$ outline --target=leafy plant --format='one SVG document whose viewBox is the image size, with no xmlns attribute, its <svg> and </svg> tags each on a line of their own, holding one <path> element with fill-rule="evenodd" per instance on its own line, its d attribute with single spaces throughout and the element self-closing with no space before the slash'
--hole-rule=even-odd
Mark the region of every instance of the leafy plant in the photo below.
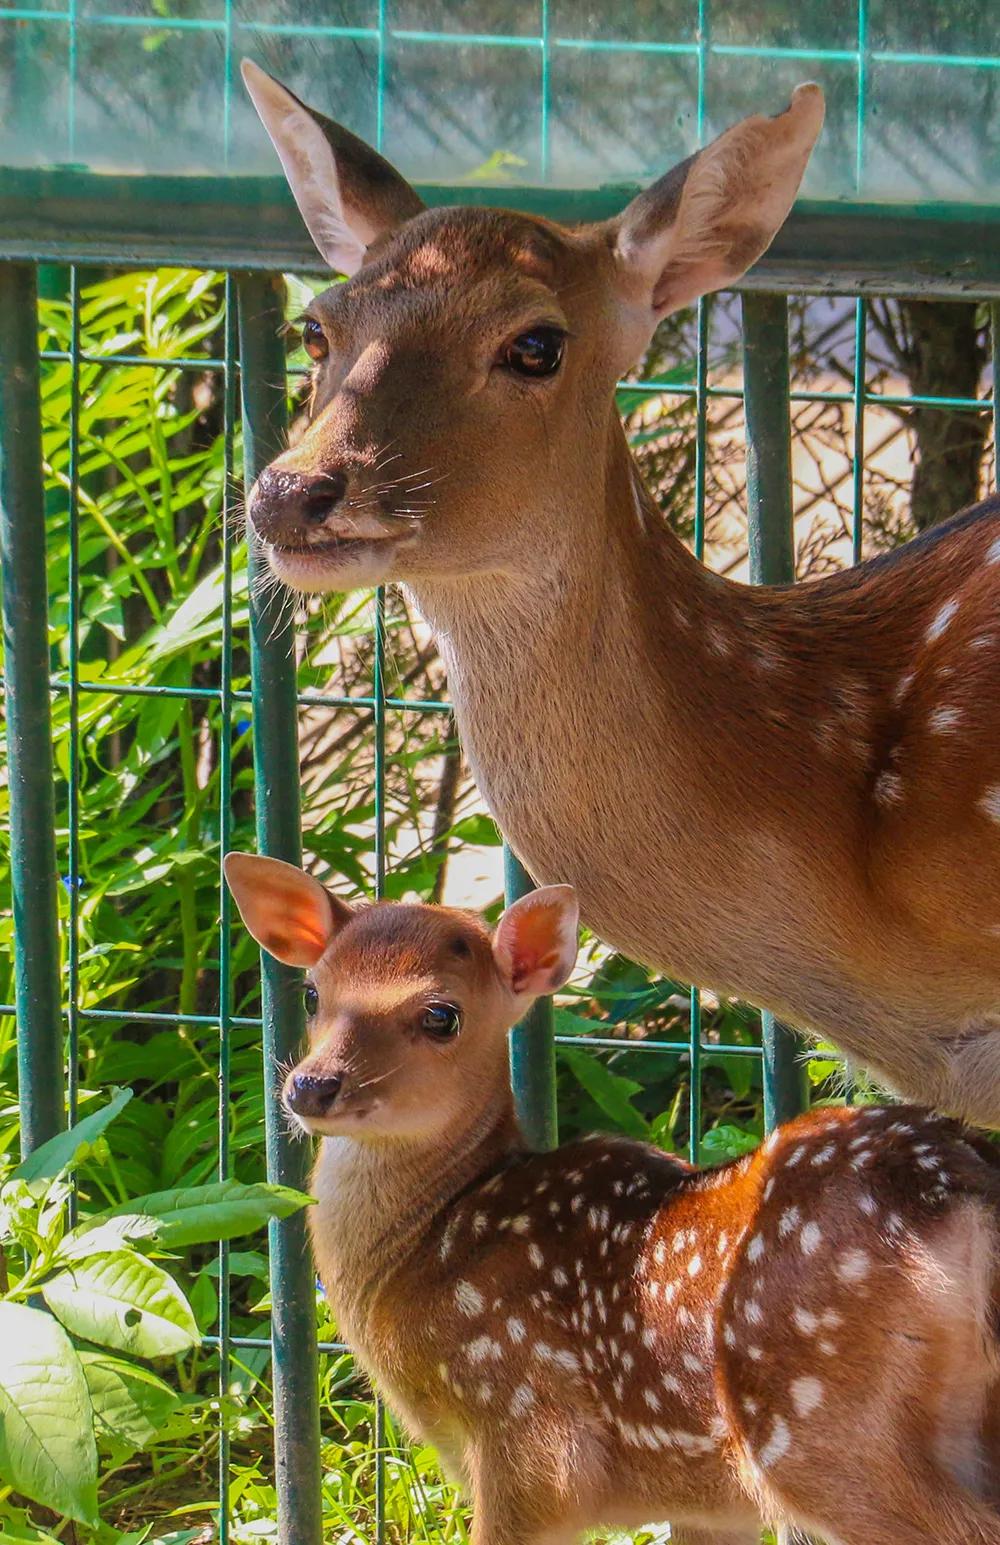
<svg viewBox="0 0 1000 1545">
<path fill-rule="evenodd" d="M 32 1152 L 20 1165 L 0 1165 L 0 1481 L 32 1502 L 94 1530 L 100 1527 L 98 1492 L 100 1454 L 122 1455 L 149 1445 L 179 1404 L 178 1388 L 143 1364 L 149 1360 L 161 1365 L 200 1346 L 201 1335 L 193 1306 L 163 1259 L 168 1249 L 213 1243 L 255 1230 L 272 1218 L 287 1217 L 310 1199 L 285 1187 L 231 1181 L 140 1196 L 121 1206 L 92 1213 L 69 1227 L 73 1179 L 86 1159 L 110 1158 L 104 1134 L 132 1098 L 130 1089 L 116 1090 L 107 1103 Z M 8 1511 L 0 1501 L 0 1525 Z"/>
</svg>

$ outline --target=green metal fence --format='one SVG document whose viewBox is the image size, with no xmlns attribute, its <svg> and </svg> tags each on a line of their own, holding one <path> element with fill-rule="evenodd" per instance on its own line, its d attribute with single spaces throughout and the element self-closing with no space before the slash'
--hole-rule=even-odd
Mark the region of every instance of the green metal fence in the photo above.
<svg viewBox="0 0 1000 1545">
<path fill-rule="evenodd" d="M 172 171 L 142 178 L 83 169 L 0 169 L 0 525 L 17 1000 L 0 1014 L 16 1014 L 23 1146 L 29 1151 L 75 1115 L 80 1056 L 88 1019 L 120 1020 L 215 1030 L 218 1042 L 218 1174 L 229 1174 L 230 1050 L 234 1029 L 262 1028 L 268 1174 L 284 1184 L 305 1185 L 307 1152 L 284 1133 L 275 1097 L 278 1064 L 298 1046 L 303 1028 L 291 971 L 263 957 L 261 1021 L 235 1016 L 230 989 L 230 903 L 219 872 L 221 1000 L 216 1015 L 172 1015 L 81 1005 L 79 990 L 79 879 L 81 871 L 80 704 L 94 685 L 81 670 L 78 647 L 81 517 L 78 458 L 81 368 L 89 362 L 80 340 L 81 271 L 70 268 L 71 348 L 45 357 L 71 371 L 69 507 L 71 602 L 68 669 L 52 672 L 47 633 L 46 506 L 41 467 L 36 262 L 174 263 L 228 269 L 224 356 L 208 362 L 225 376 L 226 517 L 237 501 L 233 478 L 239 415 L 247 479 L 265 465 L 283 442 L 288 420 L 279 272 L 312 270 L 315 263 L 283 187 L 272 177 L 181 176 Z M 865 350 L 867 297 L 899 293 L 991 300 L 994 364 L 1000 355 L 1000 213 L 993 205 L 881 205 L 862 199 L 877 73 L 909 67 L 995 78 L 1000 59 L 975 48 L 964 54 L 874 46 L 873 4 L 860 0 L 842 46 L 817 47 L 734 41 L 704 0 L 691 7 L 687 35 L 622 40 L 573 32 L 542 0 L 538 29 L 485 34 L 392 27 L 387 0 L 379 0 L 373 24 L 273 23 L 273 34 L 306 36 L 316 45 L 348 40 L 370 48 L 375 80 L 373 138 L 384 141 L 388 80 L 398 48 L 475 48 L 538 61 L 538 173 L 551 172 L 559 61 L 582 52 L 682 59 L 691 63 L 697 137 L 708 125 L 712 74 L 727 58 L 758 61 L 798 73 L 847 72 L 854 81 L 853 198 L 845 203 L 805 202 L 744 289 L 744 385 L 712 384 L 708 356 L 708 305 L 699 308 L 697 368 L 690 383 L 645 381 L 643 388 L 693 399 L 695 410 L 695 549 L 704 550 L 708 402 L 726 396 L 745 398 L 751 577 L 761 583 L 793 578 L 789 403 L 796 400 L 841 402 L 854 413 L 853 548 L 861 553 L 866 408 L 885 397 L 869 389 Z M 217 708 L 220 781 L 218 828 L 220 854 L 230 843 L 234 723 L 251 717 L 259 850 L 300 860 L 296 718 L 303 707 L 348 706 L 375 714 L 375 892 L 385 882 L 385 733 L 389 715 L 446 714 L 446 703 L 395 698 L 387 692 L 383 596 L 378 598 L 372 691 L 349 699 L 297 689 L 289 621 L 272 596 L 254 595 L 249 614 L 252 687 L 236 687 L 233 679 L 234 522 L 225 518 L 223 644 L 218 683 L 154 689 Z M 302 1217 L 271 1225 L 272 1349 L 280 1529 L 283 1545 L 317 1545 L 321 1537 L 319 1419 L 313 1276 Z M 223 40 L 224 125 L 232 125 L 232 69 L 244 29 L 258 41 L 269 29 L 223 0 L 218 14 L 197 18 L 105 14 L 85 7 L 4 9 L 0 27 L 31 27 L 29 53 L 47 29 L 65 39 L 68 83 L 65 159 L 75 154 L 74 99 L 87 31 L 154 28 L 169 36 L 206 31 Z M 854 377 L 849 391 L 789 391 L 787 294 L 803 289 L 856 296 Z M 645 1050 L 683 1052 L 690 1060 L 692 1155 L 698 1153 L 702 1059 L 707 1052 L 763 1057 L 768 1123 L 800 1110 L 806 1097 L 795 1040 L 765 1015 L 762 1049 L 704 1042 L 697 992 L 693 992 L 688 1041 L 645 1040 Z M 550 1008 L 542 1004 L 512 1038 L 512 1072 L 518 1107 L 531 1141 L 542 1148 L 556 1139 L 554 1043 L 578 1043 L 595 1050 L 620 1047 L 615 1038 L 554 1036 Z M 561 217 L 590 217 L 622 207 L 628 191 L 616 186 L 575 193 L 550 187 L 506 188 L 503 202 Z M 56 697 L 69 703 L 70 739 L 65 874 L 68 902 L 61 935 L 50 705 Z M 232 1353 L 267 1343 L 230 1333 L 228 1251 L 219 1260 L 220 1314 L 215 1334 L 224 1393 Z M 898 404 L 980 413 L 997 412 L 996 392 L 990 399 L 896 397 Z M 497 201 L 497 191 L 454 183 L 423 186 L 429 202 Z M 227 1541 L 228 1448 L 224 1429 L 220 1449 L 220 1541 Z M 376 1482 L 377 1537 L 384 1538 L 382 1443 Z M 505 887 L 514 895 L 529 881 L 509 857 Z M 149 688 L 121 683 L 100 690 L 140 694 Z M 202 371 L 200 357 L 169 364 Z M 595 717 L 613 713 L 612 705 L 593 704 Z"/>
</svg>

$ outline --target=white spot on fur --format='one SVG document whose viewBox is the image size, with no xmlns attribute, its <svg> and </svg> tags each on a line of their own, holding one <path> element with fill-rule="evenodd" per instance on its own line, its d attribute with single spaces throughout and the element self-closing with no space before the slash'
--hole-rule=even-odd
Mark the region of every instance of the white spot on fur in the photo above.
<svg viewBox="0 0 1000 1545">
<path fill-rule="evenodd" d="M 464 1350 L 469 1360 L 475 1363 L 480 1363 L 488 1357 L 499 1359 L 504 1354 L 501 1344 L 489 1336 L 482 1336 L 466 1345 Z"/>
<path fill-rule="evenodd" d="M 822 1240 L 822 1231 L 815 1222 L 811 1221 L 804 1224 L 800 1234 L 800 1248 L 804 1254 L 811 1255 L 815 1252 Z"/>
<path fill-rule="evenodd" d="M 531 1218 L 525 1214 L 520 1214 L 511 1221 L 511 1227 L 514 1232 L 520 1234 L 525 1234 L 529 1232 L 531 1227 Z"/>
<path fill-rule="evenodd" d="M 563 1267 L 557 1265 L 553 1268 L 552 1275 L 552 1280 L 555 1285 L 561 1287 L 566 1287 L 569 1283 L 569 1276 Z"/>
<path fill-rule="evenodd" d="M 954 598 L 944 603 L 939 610 L 928 628 L 926 636 L 928 641 L 933 641 L 940 637 L 950 624 L 957 612 L 959 603 Z"/>
<path fill-rule="evenodd" d="M 928 724 L 932 733 L 947 733 L 954 729 L 961 721 L 962 716 L 959 709 L 952 707 L 943 707 L 933 711 L 929 717 Z"/>
<path fill-rule="evenodd" d="M 693 1278 L 699 1273 L 702 1267 L 701 1257 L 695 1254 L 688 1263 L 687 1268 L 688 1275 Z"/>
<path fill-rule="evenodd" d="M 525 1414 L 534 1403 L 535 1397 L 533 1388 L 530 1384 L 522 1383 L 514 1390 L 510 1403 L 510 1411 L 515 1416 Z"/>
<path fill-rule="evenodd" d="M 798 1225 L 801 1218 L 800 1208 L 796 1205 L 792 1205 L 783 1212 L 778 1222 L 778 1233 L 781 1238 L 787 1237 Z"/>
<path fill-rule="evenodd" d="M 979 806 L 991 820 L 1000 823 L 1000 785 L 994 785 L 986 789 L 979 801 Z"/>
<path fill-rule="evenodd" d="M 748 1259 L 752 1262 L 756 1262 L 763 1256 L 765 1249 L 765 1243 L 762 1235 L 758 1234 L 751 1240 L 747 1253 Z"/>
<path fill-rule="evenodd" d="M 529 1260 L 536 1269 L 541 1269 L 544 1265 L 544 1257 L 542 1251 L 536 1243 L 530 1242 L 528 1249 Z"/>
<path fill-rule="evenodd" d="M 815 1335 L 820 1326 L 820 1319 L 810 1311 L 797 1305 L 793 1312 L 793 1323 L 802 1334 L 810 1336 Z"/>
<path fill-rule="evenodd" d="M 894 701 L 898 706 L 908 693 L 914 682 L 914 673 L 911 672 L 904 675 L 897 684 L 894 693 Z"/>
<path fill-rule="evenodd" d="M 730 1324 L 726 1323 L 723 1328 L 723 1338 L 727 1347 L 731 1348 L 735 1348 L 737 1341 L 736 1336 Z"/>
<path fill-rule="evenodd" d="M 867 1276 L 872 1264 L 870 1256 L 864 1251 L 855 1249 L 848 1251 L 836 1265 L 837 1274 L 844 1282 L 858 1282 Z"/>
<path fill-rule="evenodd" d="M 759 1452 L 758 1459 L 761 1466 L 765 1469 L 771 1468 L 783 1458 L 789 1451 L 791 1447 L 791 1434 L 787 1422 L 780 1416 L 776 1416 L 773 1422 L 771 1436 L 766 1446 Z"/>
<path fill-rule="evenodd" d="M 1000 537 L 996 537 L 987 550 L 985 562 L 988 564 L 995 564 L 1000 563 Z"/>
<path fill-rule="evenodd" d="M 520 1343 L 524 1341 L 525 1337 L 525 1327 L 523 1321 L 515 1317 L 507 1319 L 507 1329 L 510 1339 L 515 1343 Z"/>
<path fill-rule="evenodd" d="M 481 1313 L 484 1307 L 484 1301 L 481 1293 L 472 1283 L 466 1280 L 460 1280 L 457 1284 L 455 1290 L 455 1301 L 460 1312 L 469 1317 L 473 1317 Z"/>
<path fill-rule="evenodd" d="M 904 791 L 903 779 L 898 773 L 890 771 L 884 771 L 876 778 L 873 788 L 873 797 L 878 805 L 887 806 L 897 803 L 902 799 Z"/>
<path fill-rule="evenodd" d="M 753 1325 L 760 1325 L 763 1321 L 763 1312 L 760 1303 L 753 1299 L 748 1299 L 744 1305 L 743 1312 L 744 1316 L 749 1323 Z"/>
<path fill-rule="evenodd" d="M 792 1401 L 797 1414 L 801 1417 L 807 1416 L 817 1409 L 824 1399 L 824 1389 L 820 1380 L 810 1377 L 804 1377 L 793 1381 L 790 1387 Z"/>
</svg>

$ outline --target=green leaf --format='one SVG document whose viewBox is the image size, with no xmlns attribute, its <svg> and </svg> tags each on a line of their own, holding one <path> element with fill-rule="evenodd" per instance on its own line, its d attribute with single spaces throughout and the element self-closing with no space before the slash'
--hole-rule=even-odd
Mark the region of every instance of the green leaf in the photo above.
<svg viewBox="0 0 1000 1545">
<path fill-rule="evenodd" d="M 760 1136 L 731 1124 L 720 1124 L 703 1135 L 699 1149 L 699 1162 L 715 1165 L 743 1155 L 754 1150 L 760 1143 Z"/>
<path fill-rule="evenodd" d="M 559 1056 L 567 1064 L 578 1081 L 598 1106 L 615 1124 L 618 1128 L 632 1136 L 645 1140 L 649 1138 L 649 1123 L 631 1103 L 631 1097 L 640 1091 L 642 1086 L 633 1080 L 615 1074 L 591 1052 L 559 1047 Z"/>
<path fill-rule="evenodd" d="M 36 1149 L 14 1170 L 12 1178 L 19 1178 L 29 1182 L 54 1177 L 74 1167 L 88 1147 L 103 1133 L 132 1097 L 131 1089 L 117 1089 L 106 1105 L 84 1118 L 66 1131 L 58 1134 Z"/>
<path fill-rule="evenodd" d="M 61 1243 L 55 1259 L 58 1264 L 70 1260 L 80 1260 L 92 1255 L 103 1254 L 119 1249 L 130 1240 L 154 1237 L 158 1231 L 158 1224 L 154 1218 L 127 1213 L 106 1219 L 89 1220 L 72 1231 Z"/>
<path fill-rule="evenodd" d="M 97 1521 L 97 1462 L 91 1403 L 79 1357 L 64 1330 L 46 1312 L 19 1304 L 0 1303 L 0 1476 L 10 1487 L 44 1506 L 95 1528 Z"/>
<path fill-rule="evenodd" d="M 92 1402 L 98 1433 L 134 1449 L 146 1448 L 168 1419 L 179 1402 L 179 1397 L 168 1385 L 147 1369 L 100 1352 L 81 1351 L 80 1358 Z"/>
<path fill-rule="evenodd" d="M 133 1199 L 113 1210 L 112 1215 L 123 1212 L 152 1216 L 159 1221 L 158 1237 L 161 1244 L 172 1249 L 199 1243 L 217 1242 L 255 1231 L 272 1218 L 284 1218 L 312 1202 L 312 1198 L 289 1188 L 264 1183 L 244 1184 L 233 1180 L 200 1186 L 168 1190 Z"/>
<path fill-rule="evenodd" d="M 119 1250 L 83 1261 L 44 1283 L 41 1290 L 47 1304 L 70 1331 L 88 1340 L 142 1357 L 157 1357 L 181 1353 L 201 1341 L 191 1308 L 178 1285 L 162 1268 L 130 1250 Z"/>
</svg>

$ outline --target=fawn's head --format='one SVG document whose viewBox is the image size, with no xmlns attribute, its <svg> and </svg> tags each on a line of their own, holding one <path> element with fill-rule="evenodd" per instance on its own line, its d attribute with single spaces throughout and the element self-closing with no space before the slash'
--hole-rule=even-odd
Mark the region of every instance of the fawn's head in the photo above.
<svg viewBox="0 0 1000 1545">
<path fill-rule="evenodd" d="M 536 996 L 556 990 L 568 978 L 576 959 L 578 915 L 575 893 L 564 885 L 531 892 L 506 910 L 492 936 L 474 915 L 448 908 L 390 903 L 349 906 L 300 869 L 270 858 L 231 852 L 225 860 L 226 879 L 249 932 L 265 950 L 287 964 L 305 967 L 309 1048 L 285 1080 L 282 1097 L 286 1109 L 308 1132 L 364 1139 L 428 1138 L 488 1109 L 507 1086 L 506 1033 Z"/>
<path fill-rule="evenodd" d="M 316 367 L 308 431 L 260 476 L 249 500 L 249 515 L 277 576 L 298 590 L 323 591 L 389 581 L 445 581 L 478 573 L 533 574 L 542 556 L 586 538 L 587 509 L 603 509 L 611 435 L 621 435 L 614 407 L 614 384 L 642 353 L 660 318 L 737 279 L 764 252 L 788 214 L 822 123 L 823 97 L 818 85 L 800 85 L 780 116 L 747 118 L 645 190 L 614 220 L 573 230 L 527 215 L 487 208 L 426 208 L 410 185 L 375 151 L 304 105 L 256 65 L 244 63 L 244 80 L 281 160 L 301 214 L 325 262 L 347 277 L 311 302 L 303 339 Z"/>
</svg>

